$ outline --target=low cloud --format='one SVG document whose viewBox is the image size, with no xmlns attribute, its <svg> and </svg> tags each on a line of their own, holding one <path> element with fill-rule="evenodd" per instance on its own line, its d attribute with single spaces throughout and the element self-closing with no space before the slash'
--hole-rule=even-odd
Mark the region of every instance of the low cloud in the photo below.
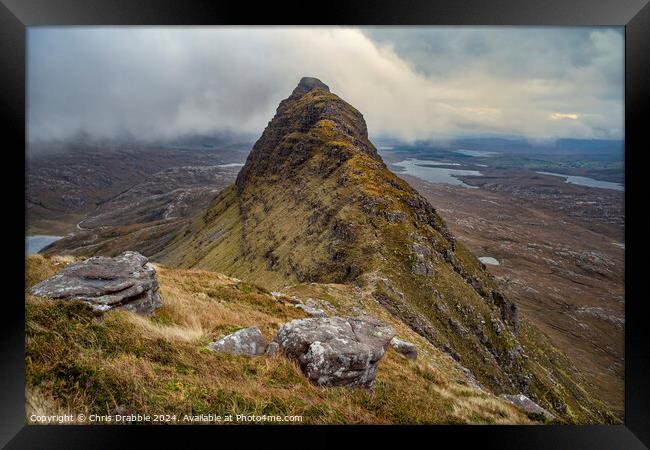
<svg viewBox="0 0 650 450">
<path fill-rule="evenodd" d="M 467 134 L 514 134 L 536 139 L 564 137 L 597 138 L 620 138 L 623 133 L 623 38 L 619 29 L 595 29 L 443 28 L 230 27 L 154 28 L 150 27 L 30 28 L 28 38 L 28 137 L 32 140 L 64 139 L 82 132 L 98 137 L 130 136 L 141 139 L 164 139 L 190 133 L 236 132 L 259 135 L 271 118 L 279 101 L 288 96 L 302 76 L 316 76 L 365 115 L 371 135 L 406 139 L 444 139 Z"/>
<path fill-rule="evenodd" d="M 553 120 L 578 120 L 580 116 L 579 114 L 571 113 L 551 113 L 549 117 Z"/>
</svg>

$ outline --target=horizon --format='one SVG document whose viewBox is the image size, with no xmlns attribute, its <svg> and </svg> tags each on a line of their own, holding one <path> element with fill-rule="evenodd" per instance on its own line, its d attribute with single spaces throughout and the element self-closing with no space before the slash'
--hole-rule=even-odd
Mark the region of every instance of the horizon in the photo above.
<svg viewBox="0 0 650 450">
<path fill-rule="evenodd" d="M 190 136 L 228 135 L 256 140 L 272 116 L 278 102 L 287 97 L 303 75 L 317 77 L 330 87 L 331 91 L 360 110 L 366 119 L 371 140 L 393 140 L 404 143 L 451 141 L 465 139 L 520 139 L 544 145 L 566 139 L 623 141 L 623 38 L 621 27 L 557 28 L 527 27 L 106 27 L 59 28 L 37 27 L 28 29 L 28 135 L 30 143 L 72 140 L 83 136 L 92 140 L 172 141 Z"/>
</svg>

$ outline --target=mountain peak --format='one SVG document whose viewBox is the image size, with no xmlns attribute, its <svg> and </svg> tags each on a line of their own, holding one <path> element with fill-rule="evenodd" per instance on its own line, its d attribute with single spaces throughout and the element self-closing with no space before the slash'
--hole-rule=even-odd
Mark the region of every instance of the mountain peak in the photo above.
<svg viewBox="0 0 650 450">
<path fill-rule="evenodd" d="M 328 86 L 317 78 L 303 77 L 290 96 L 281 102 L 274 116 L 254 146 L 236 181 L 237 188 L 241 191 L 248 182 L 255 179 L 282 179 L 313 158 L 320 158 L 322 170 L 332 170 L 358 152 L 362 152 L 383 166 L 383 162 L 368 137 L 367 126 L 362 114 L 352 106 L 330 91 Z"/>
<path fill-rule="evenodd" d="M 322 89 L 330 93 L 329 87 L 319 79 L 314 77 L 303 77 L 300 81 L 296 88 L 294 89 L 293 94 L 297 94 L 301 95 L 314 89 Z"/>
</svg>

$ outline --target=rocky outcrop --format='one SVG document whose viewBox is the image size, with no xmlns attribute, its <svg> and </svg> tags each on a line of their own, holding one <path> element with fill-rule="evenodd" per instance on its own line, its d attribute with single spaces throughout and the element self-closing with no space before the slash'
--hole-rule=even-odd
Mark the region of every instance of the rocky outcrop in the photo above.
<svg viewBox="0 0 650 450">
<path fill-rule="evenodd" d="M 257 327 L 248 327 L 240 330 L 234 333 L 224 337 L 210 344 L 209 347 L 214 350 L 231 354 L 255 356 L 264 354 L 267 346 L 263 336 Z"/>
<path fill-rule="evenodd" d="M 413 254 L 414 252 L 415 257 L 413 265 L 412 273 L 418 275 L 425 275 L 429 276 L 433 274 L 433 265 L 430 260 L 431 260 L 431 250 L 426 246 L 416 243 L 412 245 Z"/>
<path fill-rule="evenodd" d="M 301 309 L 307 314 L 310 316 L 315 317 L 327 317 L 327 314 L 321 309 L 313 307 L 308 305 L 302 304 L 296 304 L 295 307 Z"/>
<path fill-rule="evenodd" d="M 33 286 L 29 291 L 33 295 L 57 299 L 82 301 L 97 311 L 103 312 L 114 309 L 121 309 L 149 315 L 162 305 L 155 269 L 148 263 L 148 259 L 137 252 L 127 251 L 116 257 L 93 257 L 77 263 L 70 264 L 52 277 Z"/>
<path fill-rule="evenodd" d="M 276 114 L 253 147 L 244 166 L 238 175 L 236 182 L 237 189 L 240 193 L 246 184 L 256 177 L 284 176 L 310 158 L 315 149 L 326 142 L 318 136 L 317 130 L 331 129 L 336 131 L 337 139 L 330 142 L 339 142 L 344 141 L 384 165 L 375 148 L 368 138 L 367 126 L 361 113 L 334 94 L 330 93 L 329 87 L 316 78 L 303 77 L 290 96 L 279 104 Z M 348 146 L 331 144 L 325 150 L 328 161 L 332 163 L 345 161 L 351 156 Z M 313 132 L 308 138 L 305 133 L 311 130 Z"/>
<path fill-rule="evenodd" d="M 373 387 L 378 364 L 394 334 L 391 327 L 374 318 L 330 317 L 332 318 L 311 318 L 292 321 L 283 325 L 273 340 L 286 356 L 298 362 L 302 371 L 310 381 L 319 386 Z"/>
<path fill-rule="evenodd" d="M 529 398 L 523 394 L 513 395 L 503 394 L 501 398 L 515 405 L 522 410 L 527 413 L 531 415 L 542 417 L 547 420 L 550 421 L 555 419 L 555 416 L 549 412 L 545 409 L 538 405 Z"/>
<path fill-rule="evenodd" d="M 413 360 L 417 359 L 417 347 L 413 344 L 395 337 L 389 342 L 394 350 L 401 354 L 409 360 Z"/>
</svg>

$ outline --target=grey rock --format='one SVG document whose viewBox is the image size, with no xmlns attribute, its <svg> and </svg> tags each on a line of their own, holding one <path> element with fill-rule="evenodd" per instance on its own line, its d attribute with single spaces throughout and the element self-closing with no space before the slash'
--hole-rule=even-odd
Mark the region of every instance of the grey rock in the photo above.
<svg viewBox="0 0 650 450">
<path fill-rule="evenodd" d="M 476 334 L 477 337 L 479 341 L 482 345 L 487 345 L 489 341 L 489 339 L 488 337 L 482 329 L 479 329 Z"/>
<path fill-rule="evenodd" d="M 121 309 L 149 315 L 162 305 L 155 269 L 148 263 L 148 259 L 137 252 L 127 251 L 116 257 L 92 257 L 80 262 L 68 265 L 52 277 L 33 286 L 29 291 L 33 295 L 57 299 L 72 300 L 78 300 L 86 303 L 95 310 L 102 312 L 114 309 Z"/>
<path fill-rule="evenodd" d="M 494 303 L 499 308 L 501 312 L 501 319 L 512 327 L 513 331 L 517 332 L 519 326 L 518 311 L 516 305 L 511 301 L 506 298 L 502 293 L 497 291 L 493 291 L 492 296 Z"/>
<path fill-rule="evenodd" d="M 296 90 L 296 91 L 300 90 L 301 91 L 307 92 L 313 89 L 322 89 L 329 92 L 329 87 L 320 80 L 316 78 L 312 77 L 302 77 Z"/>
<path fill-rule="evenodd" d="M 432 252 L 427 246 L 417 243 L 413 243 L 412 248 L 415 258 L 414 260 L 412 272 L 417 275 L 422 275 L 429 276 L 433 274 L 433 266 L 430 260 L 432 256 Z"/>
<path fill-rule="evenodd" d="M 504 327 L 501 321 L 497 319 L 493 319 L 492 322 L 492 326 L 497 336 L 500 336 L 503 331 L 504 331 Z"/>
<path fill-rule="evenodd" d="M 382 211 L 381 215 L 389 222 L 392 223 L 404 222 L 402 221 L 406 220 L 406 215 L 398 211 Z"/>
<path fill-rule="evenodd" d="M 547 420 L 554 420 L 555 416 L 534 402 L 526 396 L 522 394 L 512 395 L 504 394 L 500 397 L 513 404 L 522 410 L 527 413 L 532 414 L 543 416 Z"/>
<path fill-rule="evenodd" d="M 267 347 L 266 352 L 267 355 L 270 356 L 277 354 L 279 350 L 279 344 L 276 342 L 271 341 Z"/>
<path fill-rule="evenodd" d="M 218 351 L 238 355 L 244 355 L 257 356 L 265 353 L 267 347 L 264 339 L 260 331 L 257 327 L 249 327 L 238 331 L 222 338 L 209 345 L 209 348 Z"/>
<path fill-rule="evenodd" d="M 459 354 L 451 348 L 448 344 L 444 343 L 443 343 L 441 347 L 441 349 L 455 361 L 460 363 L 461 358 Z"/>
<path fill-rule="evenodd" d="M 327 314 L 321 309 L 310 306 L 303 304 L 296 304 L 295 307 L 301 309 L 310 316 L 315 317 L 327 317 Z"/>
<path fill-rule="evenodd" d="M 467 329 L 457 320 L 453 318 L 448 318 L 448 322 L 452 328 L 453 328 L 456 333 L 464 337 L 466 337 L 469 333 Z"/>
<path fill-rule="evenodd" d="M 466 377 L 467 385 L 475 389 L 483 390 L 479 383 L 477 381 L 472 372 L 467 368 L 461 365 L 459 365 L 460 368 Z"/>
<path fill-rule="evenodd" d="M 298 362 L 302 371 L 311 382 L 320 386 L 340 386 L 373 388 L 377 366 L 394 334 L 392 328 L 377 319 L 366 317 L 331 317 L 329 318 L 311 318 L 292 321 L 283 325 L 273 339 L 286 356 Z"/>
<path fill-rule="evenodd" d="M 408 359 L 413 360 L 417 359 L 417 347 L 413 344 L 395 337 L 390 341 L 391 346 L 399 353 Z"/>
</svg>

